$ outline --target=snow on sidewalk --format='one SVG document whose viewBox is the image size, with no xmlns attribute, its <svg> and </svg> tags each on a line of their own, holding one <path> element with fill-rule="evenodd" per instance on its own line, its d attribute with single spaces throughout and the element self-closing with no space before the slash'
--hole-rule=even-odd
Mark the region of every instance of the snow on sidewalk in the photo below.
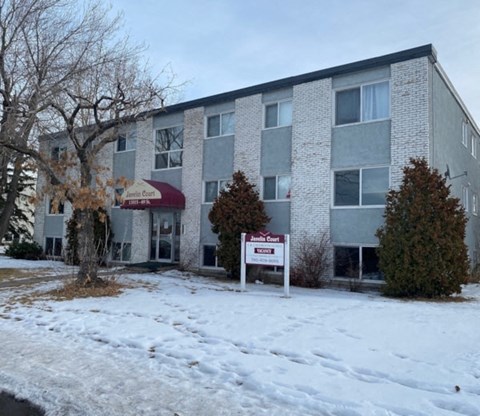
<svg viewBox="0 0 480 416">
<path fill-rule="evenodd" d="M 480 333 L 478 329 L 480 286 L 468 286 L 465 294 L 474 300 L 462 303 L 408 302 L 383 298 L 379 295 L 292 288 L 292 298 L 284 299 L 281 287 L 249 285 L 247 293 L 239 293 L 237 283 L 224 283 L 176 272 L 160 274 L 123 276 L 137 286 L 114 298 L 78 299 L 63 302 L 41 301 L 31 304 L 6 305 L 7 298 L 28 289 L 0 290 L 0 389 L 4 388 L 45 406 L 51 416 L 158 415 L 183 416 L 224 415 L 443 416 L 451 415 L 478 416 L 480 412 Z"/>
</svg>

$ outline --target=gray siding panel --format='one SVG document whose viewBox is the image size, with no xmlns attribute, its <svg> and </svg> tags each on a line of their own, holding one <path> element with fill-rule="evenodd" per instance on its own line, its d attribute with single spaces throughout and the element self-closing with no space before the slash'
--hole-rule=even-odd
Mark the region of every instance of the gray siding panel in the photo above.
<svg viewBox="0 0 480 416">
<path fill-rule="evenodd" d="M 279 101 L 283 100 L 287 100 L 291 98 L 293 98 L 293 88 L 284 88 L 286 89 L 282 89 L 270 92 L 264 93 L 262 96 L 262 103 L 267 103 Z"/>
<path fill-rule="evenodd" d="M 281 127 L 262 131 L 261 148 L 261 175 L 264 176 L 291 173 L 292 138 L 292 127 Z"/>
<path fill-rule="evenodd" d="M 176 168 L 174 169 L 157 170 L 151 172 L 151 179 L 154 180 L 167 183 L 176 188 L 180 190 L 182 189 L 182 168 Z M 136 178 L 139 179 L 148 179 L 146 178 Z"/>
<path fill-rule="evenodd" d="M 47 215 L 45 218 L 44 229 L 44 233 L 45 237 L 63 237 L 64 224 L 67 219 L 63 216 Z"/>
<path fill-rule="evenodd" d="M 184 125 L 184 112 L 170 113 L 165 112 L 158 115 L 154 117 L 153 122 L 153 129 L 161 129 L 180 125 Z"/>
<path fill-rule="evenodd" d="M 234 162 L 234 136 L 229 136 L 225 137 L 221 137 L 208 139 L 204 140 L 203 175 L 203 180 L 212 180 L 227 179 L 232 178 Z"/>
<path fill-rule="evenodd" d="M 375 236 L 376 231 L 384 222 L 383 216 L 384 212 L 384 208 L 357 208 L 353 209 L 331 209 L 331 240 L 333 244 L 343 243 L 358 244 L 378 244 L 378 240 Z"/>
<path fill-rule="evenodd" d="M 265 208 L 267 215 L 271 218 L 270 222 L 266 225 L 266 229 L 271 232 L 277 234 L 290 234 L 290 202 L 286 201 L 284 202 L 265 202 Z"/>
<path fill-rule="evenodd" d="M 127 179 L 133 179 L 135 175 L 135 151 L 128 151 L 126 152 L 114 153 L 113 160 L 113 174 L 114 178 L 124 177 Z"/>
<path fill-rule="evenodd" d="M 113 237 L 113 241 L 120 242 L 132 242 L 132 218 L 133 214 L 131 210 L 126 210 L 118 208 L 112 208 L 111 213 L 112 227 Z M 145 237 L 148 238 L 148 236 Z"/>
<path fill-rule="evenodd" d="M 235 101 L 227 101 L 229 102 L 225 102 L 209 106 L 205 108 L 205 116 L 215 115 L 221 113 L 230 112 L 235 111 Z"/>
<path fill-rule="evenodd" d="M 332 158 L 331 162 L 332 168 L 336 168 L 385 164 L 390 164 L 391 159 L 390 150 L 390 140 L 391 124 L 390 120 L 358 124 L 333 128 L 332 135 Z"/>
<path fill-rule="evenodd" d="M 357 85 L 364 83 L 373 82 L 379 80 L 390 78 L 390 66 L 386 66 L 384 67 L 376 68 L 364 71 L 333 77 L 332 81 L 332 85 L 333 89 L 337 89 L 344 88 Z"/>
</svg>

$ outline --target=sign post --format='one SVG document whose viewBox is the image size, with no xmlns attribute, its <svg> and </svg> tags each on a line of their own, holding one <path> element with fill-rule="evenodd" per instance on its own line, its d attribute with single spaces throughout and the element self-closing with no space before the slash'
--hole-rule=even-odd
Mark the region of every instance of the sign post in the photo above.
<svg viewBox="0 0 480 416">
<path fill-rule="evenodd" d="M 289 254 L 289 235 L 276 235 L 267 231 L 250 234 L 241 233 L 241 291 L 245 291 L 246 285 L 246 264 L 274 266 L 284 266 L 284 291 L 285 297 L 289 297 L 289 267 L 290 263 Z"/>
</svg>

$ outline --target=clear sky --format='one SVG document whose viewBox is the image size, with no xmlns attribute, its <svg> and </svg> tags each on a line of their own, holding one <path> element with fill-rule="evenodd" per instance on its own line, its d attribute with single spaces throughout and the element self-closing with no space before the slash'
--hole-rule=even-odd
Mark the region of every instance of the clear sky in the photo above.
<svg viewBox="0 0 480 416">
<path fill-rule="evenodd" d="M 125 29 L 134 42 L 143 42 L 149 46 L 145 54 L 155 72 L 170 64 L 176 76 L 176 83 L 187 83 L 181 88 L 180 101 L 199 98 L 261 83 L 386 54 L 430 43 L 436 48 L 439 61 L 476 121 L 480 125 L 480 0 L 204 0 L 112 0 L 112 12 L 124 12 Z"/>
</svg>

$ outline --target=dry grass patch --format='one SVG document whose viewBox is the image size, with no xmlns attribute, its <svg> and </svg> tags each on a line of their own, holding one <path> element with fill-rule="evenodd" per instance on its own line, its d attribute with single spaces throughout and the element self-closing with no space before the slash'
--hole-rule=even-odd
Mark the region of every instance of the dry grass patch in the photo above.
<svg viewBox="0 0 480 416">
<path fill-rule="evenodd" d="M 66 300 L 71 300 L 77 298 L 100 297 L 118 297 L 125 289 L 133 287 L 130 284 L 120 283 L 114 279 L 104 280 L 105 284 L 98 286 L 83 286 L 79 285 L 73 280 L 66 282 L 58 288 L 42 294 L 45 297 L 61 301 Z"/>
<path fill-rule="evenodd" d="M 52 271 L 48 269 L 27 269 L 5 268 L 0 268 L 0 282 L 4 281 L 8 281 L 17 279 L 32 278 L 48 275 Z"/>
</svg>

